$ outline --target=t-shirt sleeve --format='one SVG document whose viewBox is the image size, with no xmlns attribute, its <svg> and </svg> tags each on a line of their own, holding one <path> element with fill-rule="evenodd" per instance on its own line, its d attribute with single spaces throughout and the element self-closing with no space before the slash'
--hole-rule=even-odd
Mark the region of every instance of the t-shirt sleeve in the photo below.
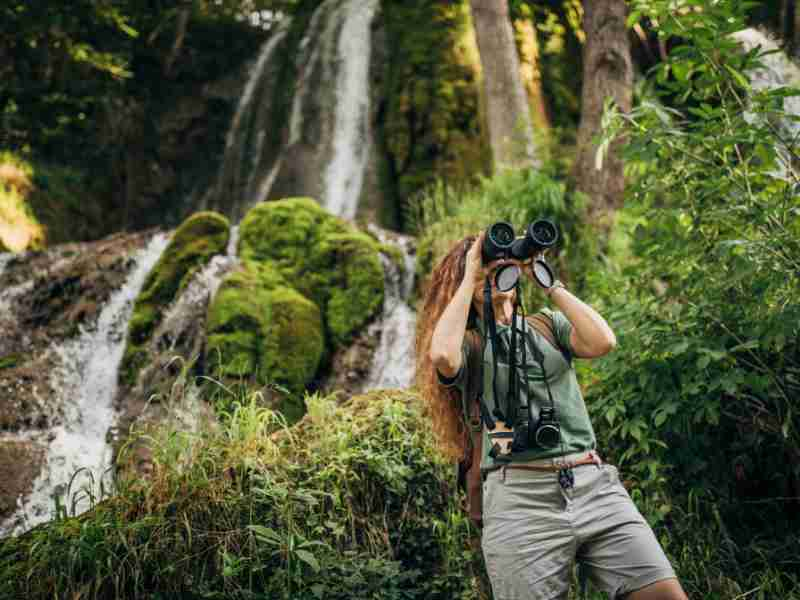
<svg viewBox="0 0 800 600">
<path fill-rule="evenodd" d="M 571 344 L 570 339 L 571 333 L 573 329 L 573 325 L 561 311 L 548 311 L 553 321 L 553 325 L 554 335 L 559 346 L 571 356 L 575 356 L 574 350 Z"/>
<path fill-rule="evenodd" d="M 466 384 L 469 355 L 470 349 L 469 344 L 464 340 L 461 351 L 462 355 L 461 365 L 457 373 L 451 377 L 446 377 L 436 370 L 439 383 L 443 386 L 448 387 L 455 387 L 463 392 L 464 388 Z"/>
</svg>

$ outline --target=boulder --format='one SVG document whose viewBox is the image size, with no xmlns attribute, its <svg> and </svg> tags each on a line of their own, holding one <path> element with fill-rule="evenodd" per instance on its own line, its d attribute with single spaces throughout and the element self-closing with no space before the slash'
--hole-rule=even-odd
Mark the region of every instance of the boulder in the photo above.
<svg viewBox="0 0 800 600">
<path fill-rule="evenodd" d="M 129 385 L 135 383 L 138 372 L 145 363 L 148 355 L 146 345 L 162 318 L 166 307 L 172 303 L 191 281 L 194 275 L 216 255 L 224 254 L 230 237 L 230 223 L 224 216 L 213 212 L 200 212 L 191 216 L 176 230 L 170 243 L 154 269 L 148 276 L 143 289 L 137 298 L 129 327 L 128 341 L 121 369 L 123 381 Z"/>
<path fill-rule="evenodd" d="M 17 507 L 17 499 L 28 494 L 32 491 L 34 482 L 43 465 L 45 454 L 44 448 L 36 442 L 21 440 L 5 440 L 0 442 L 0 522 L 9 517 Z"/>
<path fill-rule="evenodd" d="M 210 374 L 285 388 L 290 394 L 280 407 L 290 421 L 302 417 L 302 402 L 292 402 L 288 399 L 301 397 L 304 388 L 317 371 L 324 352 L 324 339 L 321 312 L 317 305 L 289 286 L 273 266 L 268 263 L 244 261 L 238 269 L 226 277 L 209 309 L 207 330 L 206 365 Z"/>
<path fill-rule="evenodd" d="M 239 251 L 244 260 L 269 261 L 291 286 L 318 305 L 322 312 L 326 335 L 335 349 L 344 345 L 373 317 L 382 304 L 384 291 L 383 270 L 380 259 L 381 246 L 376 240 L 326 211 L 311 198 L 291 198 L 278 201 L 262 203 L 250 210 L 241 223 Z"/>
</svg>

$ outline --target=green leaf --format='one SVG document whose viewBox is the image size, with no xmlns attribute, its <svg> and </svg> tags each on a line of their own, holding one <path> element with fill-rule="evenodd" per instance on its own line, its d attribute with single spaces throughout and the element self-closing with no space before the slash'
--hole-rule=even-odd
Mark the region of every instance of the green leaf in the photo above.
<svg viewBox="0 0 800 600">
<path fill-rule="evenodd" d="M 283 539 L 276 531 L 270 528 L 259 525 L 249 525 L 248 529 L 254 532 L 259 539 L 272 544 L 277 543 L 282 543 Z"/>
<path fill-rule="evenodd" d="M 315 556 L 310 552 L 306 550 L 298 549 L 295 553 L 298 558 L 310 566 L 315 572 L 319 572 L 320 566 Z"/>
<path fill-rule="evenodd" d="M 741 87 L 745 88 L 749 88 L 749 83 L 746 77 L 732 67 L 728 64 L 725 64 L 724 66 L 726 70 L 730 73 Z"/>
</svg>

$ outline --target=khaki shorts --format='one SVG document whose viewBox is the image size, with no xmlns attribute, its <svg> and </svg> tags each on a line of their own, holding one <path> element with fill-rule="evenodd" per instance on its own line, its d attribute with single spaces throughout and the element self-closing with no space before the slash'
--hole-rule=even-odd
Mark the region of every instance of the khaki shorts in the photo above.
<svg viewBox="0 0 800 600">
<path fill-rule="evenodd" d="M 573 562 L 577 560 L 594 586 L 616 598 L 661 580 L 675 577 L 675 573 L 648 524 L 638 511 L 620 481 L 616 467 L 587 465 L 574 468 L 575 482 L 573 489 L 563 490 L 559 484 L 557 473 L 502 469 L 488 473 L 483 485 L 483 519 L 482 546 L 495 600 L 537 600 L 567 598 Z"/>
</svg>

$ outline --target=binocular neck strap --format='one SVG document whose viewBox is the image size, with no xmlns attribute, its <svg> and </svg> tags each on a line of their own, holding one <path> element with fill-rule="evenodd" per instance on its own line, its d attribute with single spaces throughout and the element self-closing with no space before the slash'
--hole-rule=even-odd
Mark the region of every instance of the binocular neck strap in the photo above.
<svg viewBox="0 0 800 600">
<path fill-rule="evenodd" d="M 498 368 L 497 345 L 497 331 L 492 301 L 492 287 L 490 278 L 487 276 L 484 286 L 484 304 L 483 308 L 484 332 L 484 347 L 489 341 L 492 345 L 493 368 L 492 387 L 494 398 L 494 406 L 493 416 L 508 423 L 506 417 L 500 409 L 498 402 L 499 397 L 497 387 L 497 374 Z"/>
</svg>

